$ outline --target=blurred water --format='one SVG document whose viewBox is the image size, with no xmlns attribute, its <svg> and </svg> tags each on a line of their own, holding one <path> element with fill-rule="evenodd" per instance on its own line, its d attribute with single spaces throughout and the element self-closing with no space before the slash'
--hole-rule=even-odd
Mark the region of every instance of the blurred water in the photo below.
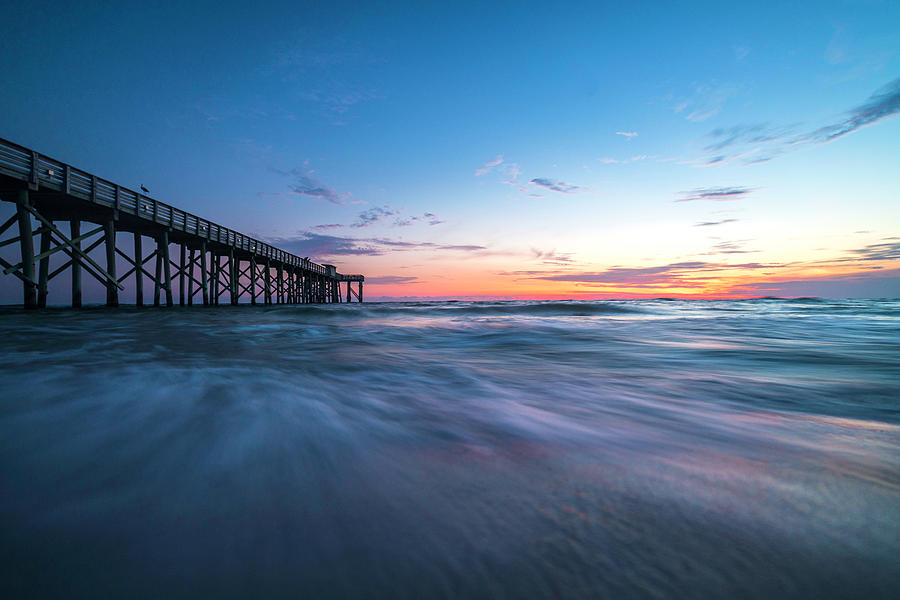
<svg viewBox="0 0 900 600">
<path fill-rule="evenodd" d="M 899 597 L 900 582 L 900 302 L 805 300 L 451 303 L 413 303 L 286 307 L 0 312 L 0 591 L 4 597 L 177 597 L 424 598 Z"/>
</svg>

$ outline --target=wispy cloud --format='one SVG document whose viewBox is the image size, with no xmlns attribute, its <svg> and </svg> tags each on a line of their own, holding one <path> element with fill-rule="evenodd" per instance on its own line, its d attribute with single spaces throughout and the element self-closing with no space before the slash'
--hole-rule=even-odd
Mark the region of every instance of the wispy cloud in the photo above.
<svg viewBox="0 0 900 600">
<path fill-rule="evenodd" d="M 560 265 L 572 263 L 574 260 L 571 253 L 559 253 L 555 250 L 545 251 L 532 247 L 531 250 L 535 258 L 542 261 L 545 264 L 551 264 Z"/>
<path fill-rule="evenodd" d="M 387 253 L 384 249 L 379 247 L 370 240 L 358 239 L 320 234 L 312 232 L 306 232 L 295 238 L 275 238 L 270 240 L 279 247 L 300 256 L 309 256 L 315 258 L 342 255 L 360 255 L 377 256 Z"/>
<path fill-rule="evenodd" d="M 284 171 L 273 168 L 269 170 L 284 176 L 293 177 L 294 181 L 288 185 L 289 188 L 293 194 L 324 200 L 339 205 L 343 205 L 346 199 L 352 196 L 349 192 L 341 193 L 312 177 L 315 171 L 309 168 L 306 162 L 303 167 L 293 169 L 289 171 Z"/>
<path fill-rule="evenodd" d="M 709 221 L 697 223 L 693 226 L 698 227 L 704 227 L 721 225 L 729 223 L 737 222 L 739 220 L 731 218 L 732 219 L 726 219 L 718 221 Z"/>
<path fill-rule="evenodd" d="M 360 212 L 356 222 L 350 225 L 351 227 L 358 228 L 368 227 L 374 225 L 385 218 L 398 214 L 398 211 L 392 210 L 386 205 L 382 207 L 376 207 Z"/>
<path fill-rule="evenodd" d="M 535 276 L 543 276 L 556 275 L 564 272 L 560 270 L 517 270 L 515 271 L 504 271 L 496 272 L 496 275 L 507 277 L 515 277 L 531 279 L 535 278 Z"/>
<path fill-rule="evenodd" d="M 675 200 L 675 202 L 702 201 L 700 200 L 715 201 L 731 201 L 746 198 L 753 190 L 752 188 L 740 187 L 712 187 L 710 188 L 702 188 L 688 191 L 680 192 L 681 197 Z"/>
<path fill-rule="evenodd" d="M 782 281 L 754 282 L 737 284 L 737 291 L 747 294 L 794 296 L 812 296 L 836 298 L 875 298 L 879 297 L 892 298 L 900 297 L 900 269 L 889 269 L 850 273 L 820 277 Z"/>
<path fill-rule="evenodd" d="M 632 138 L 639 136 L 637 132 L 619 131 L 618 132 L 617 130 L 616 135 L 624 136 L 629 142 Z"/>
<path fill-rule="evenodd" d="M 552 191 L 563 193 L 576 193 L 582 189 L 582 187 L 577 185 L 547 178 L 535 178 L 530 181 L 530 183 Z"/>
<path fill-rule="evenodd" d="M 739 62 L 743 61 L 751 52 L 751 48 L 746 46 L 736 45 L 738 46 L 733 46 L 733 49 L 736 61 Z"/>
<path fill-rule="evenodd" d="M 703 166 L 708 166 L 738 161 L 745 165 L 764 163 L 783 155 L 808 146 L 828 143 L 893 116 L 900 112 L 900 79 L 895 79 L 872 94 L 867 101 L 847 111 L 845 118 L 804 132 L 799 124 L 773 125 L 767 123 L 745 124 L 715 129 L 706 136 L 714 140 L 703 148 L 706 156 L 689 162 Z"/>
<path fill-rule="evenodd" d="M 887 260 L 900 259 L 900 241 L 889 241 L 881 243 L 872 244 L 860 249 L 851 250 L 852 255 L 856 256 L 858 260 L 872 261 L 875 260 Z M 893 240 L 898 238 L 884 238 L 888 240 Z"/>
<path fill-rule="evenodd" d="M 469 253 L 480 255 L 489 251 L 488 247 L 482 245 L 466 244 L 440 244 L 432 242 L 415 242 L 385 238 L 354 238 L 321 234 L 310 231 L 306 231 L 293 238 L 276 238 L 269 240 L 275 245 L 300 256 L 321 257 L 348 255 L 380 256 L 392 252 L 427 250 Z"/>
<path fill-rule="evenodd" d="M 701 288 L 718 279 L 722 271 L 754 271 L 778 269 L 783 265 L 776 264 L 751 263 L 731 264 L 700 261 L 685 261 L 650 267 L 613 267 L 603 271 L 591 272 L 567 273 L 533 277 L 537 279 L 552 281 L 570 282 L 586 285 L 606 286 L 611 285 L 630 287 L 664 288 L 668 287 Z"/>
<path fill-rule="evenodd" d="M 720 152 L 736 145 L 745 144 L 762 144 L 782 140 L 789 136 L 796 131 L 797 124 L 780 127 L 773 127 L 766 123 L 733 126 L 726 128 L 718 128 L 709 133 L 707 137 L 714 139 L 714 142 L 706 146 L 704 150 L 711 153 Z"/>
<path fill-rule="evenodd" d="M 398 217 L 393 221 L 393 226 L 400 227 L 410 226 L 419 223 L 424 223 L 430 226 L 436 226 L 445 223 L 445 221 L 439 219 L 434 213 L 427 212 L 420 216 L 416 215 L 407 217 Z"/>
<path fill-rule="evenodd" d="M 412 276 L 404 276 L 387 275 L 383 276 L 366 276 L 365 281 L 367 285 L 399 285 L 418 284 L 423 282 L 418 277 Z"/>
<path fill-rule="evenodd" d="M 520 176 L 521 172 L 519 165 L 516 163 L 506 163 L 504 166 L 503 171 L 506 176 L 506 180 L 502 182 L 508 185 L 517 186 L 519 185 L 518 178 Z"/>
<path fill-rule="evenodd" d="M 636 268 L 614 267 L 604 271 L 592 272 L 571 273 L 536 277 L 544 280 L 589 283 L 619 284 L 626 283 L 647 283 L 670 282 L 671 278 L 668 274 L 675 273 L 693 272 L 709 269 L 714 264 L 700 261 L 687 261 L 652 267 L 640 267 Z"/>
<path fill-rule="evenodd" d="M 438 246 L 432 246 L 437 248 L 437 249 L 470 252 L 482 251 L 487 250 L 487 247 L 479 245 L 436 245 Z M 432 247 L 429 243 L 427 247 Z"/>
<path fill-rule="evenodd" d="M 316 225 L 312 227 L 312 229 L 319 230 L 330 230 L 344 227 L 340 224 L 319 224 L 321 225 Z"/>
<path fill-rule="evenodd" d="M 882 88 L 872 95 L 867 102 L 851 110 L 844 120 L 818 129 L 797 140 L 796 143 L 808 142 L 819 143 L 826 143 L 832 141 L 859 129 L 900 112 L 900 77 Z"/>
<path fill-rule="evenodd" d="M 745 249 L 744 244 L 750 240 L 735 240 L 731 241 L 722 241 L 713 245 L 710 251 L 702 253 L 704 255 L 740 254 L 753 253 L 757 253 L 757 250 L 749 250 Z"/>
<path fill-rule="evenodd" d="M 484 175 L 488 173 L 495 167 L 503 163 L 503 155 L 499 153 L 496 157 L 484 163 L 482 166 L 475 170 L 475 176 L 480 176 Z"/>
<path fill-rule="evenodd" d="M 439 219 L 434 213 L 426 212 L 423 217 L 427 220 L 429 226 L 433 226 L 445 223 L 445 221 Z"/>
<path fill-rule="evenodd" d="M 264 77 L 275 79 L 281 87 L 293 94 L 298 100 L 314 104 L 332 118 L 339 118 L 332 124 L 341 125 L 346 123 L 347 114 L 356 104 L 385 97 L 378 90 L 370 85 L 370 79 L 346 76 L 347 73 L 365 72 L 372 75 L 385 62 L 374 49 L 340 37 L 324 39 L 311 29 L 291 37 L 289 42 L 277 45 L 274 49 L 271 62 L 260 70 Z"/>
<path fill-rule="evenodd" d="M 635 155 L 631 157 L 624 159 L 616 159 L 608 157 L 598 158 L 599 161 L 605 164 L 623 164 L 631 162 L 636 162 L 644 160 L 651 158 L 647 155 Z"/>
<path fill-rule="evenodd" d="M 321 199 L 337 204 L 343 204 L 343 197 L 335 190 L 308 176 L 298 174 L 294 183 L 289 186 L 292 191 L 300 195 Z"/>
<path fill-rule="evenodd" d="M 695 122 L 702 122 L 718 114 L 729 99 L 737 95 L 738 89 L 735 85 L 713 82 L 696 85 L 691 95 L 680 100 L 673 108 L 674 112 L 684 115 L 687 120 Z"/>
</svg>

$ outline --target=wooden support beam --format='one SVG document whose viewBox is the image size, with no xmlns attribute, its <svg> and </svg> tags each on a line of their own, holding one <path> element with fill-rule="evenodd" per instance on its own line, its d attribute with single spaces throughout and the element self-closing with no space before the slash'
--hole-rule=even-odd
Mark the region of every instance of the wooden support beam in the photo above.
<svg viewBox="0 0 900 600">
<path fill-rule="evenodd" d="M 238 265 L 236 264 L 233 245 L 229 249 L 229 259 L 230 297 L 232 305 L 237 305 L 239 297 L 238 282 Z"/>
<path fill-rule="evenodd" d="M 223 292 L 223 288 L 221 279 L 222 275 L 222 254 L 216 254 L 215 269 L 215 303 L 216 305 L 220 304 L 220 298 Z M 221 232 L 219 232 L 219 236 L 221 236 Z"/>
<path fill-rule="evenodd" d="M 162 259 L 164 267 L 164 286 L 166 297 L 166 307 L 173 307 L 173 295 L 171 278 L 169 244 L 168 231 L 164 230 L 159 234 L 158 243 L 162 251 Z"/>
<path fill-rule="evenodd" d="M 251 291 L 250 280 L 250 270 L 251 266 L 248 259 L 246 268 L 241 267 L 241 262 L 238 258 L 238 282 L 238 295 L 239 297 L 245 293 L 249 295 Z M 242 281 L 246 279 L 247 283 L 245 285 Z"/>
<path fill-rule="evenodd" d="M 132 266 L 121 276 L 118 278 L 118 282 L 122 282 L 126 280 L 133 273 L 137 271 L 136 267 Z"/>
<path fill-rule="evenodd" d="M 136 269 L 135 278 L 136 306 L 143 306 L 143 270 L 142 235 L 139 231 L 133 234 L 134 240 L 134 256 L 135 264 L 140 266 Z"/>
<path fill-rule="evenodd" d="M 126 253 L 117 247 L 115 249 L 116 254 L 123 258 L 127 262 L 133 266 L 137 266 L 137 261 L 133 259 Z"/>
<path fill-rule="evenodd" d="M 17 214 L 14 214 L 6 221 L 0 227 L 0 236 L 15 223 L 16 223 L 18 218 Z M 15 238 L 16 242 L 19 238 Z"/>
<path fill-rule="evenodd" d="M 264 278 L 264 299 L 265 304 L 272 304 L 271 273 L 270 261 L 267 257 L 265 265 Z"/>
<path fill-rule="evenodd" d="M 291 294 L 292 290 L 291 277 L 291 272 L 290 267 L 284 267 L 284 279 L 283 283 L 284 289 L 284 301 L 287 305 L 291 303 Z"/>
<path fill-rule="evenodd" d="M 154 254 L 156 259 L 155 262 L 154 289 L 154 298 L 153 305 L 156 307 L 160 306 L 162 274 L 161 275 L 162 267 L 162 255 L 160 246 L 157 237 L 157 248 Z"/>
<path fill-rule="evenodd" d="M 106 253 L 107 273 L 111 276 L 111 280 L 107 282 L 107 299 L 106 303 L 108 307 L 115 307 L 119 305 L 118 296 L 118 291 L 120 286 L 116 278 L 116 254 L 115 250 L 116 246 L 116 233 L 114 220 L 111 218 L 105 222 L 105 243 Z"/>
<path fill-rule="evenodd" d="M 185 304 L 185 287 L 186 251 L 186 247 L 183 242 L 180 246 L 180 261 L 179 282 L 179 305 L 184 306 Z"/>
<path fill-rule="evenodd" d="M 173 269 L 172 274 L 173 279 L 182 272 L 182 270 L 176 261 L 170 260 L 170 265 Z M 200 283 L 192 274 L 189 268 L 185 271 L 185 275 L 188 282 L 192 282 L 195 284 L 200 285 Z M 174 295 L 174 289 L 173 291 L 173 297 Z"/>
<path fill-rule="evenodd" d="M 286 298 L 286 302 L 293 305 L 293 292 L 294 288 L 293 277 L 293 270 L 289 267 L 285 270 L 285 276 Z"/>
<path fill-rule="evenodd" d="M 210 300 L 211 304 L 216 305 L 218 304 L 218 276 L 219 256 L 212 251 L 210 253 L 211 264 L 210 267 Z"/>
<path fill-rule="evenodd" d="M 23 304 L 26 309 L 37 309 L 36 285 L 34 279 L 34 250 L 32 232 L 31 215 L 29 210 L 29 190 L 20 190 L 17 201 L 17 216 L 19 227 L 20 249 L 22 262 L 23 296 Z"/>
<path fill-rule="evenodd" d="M 284 303 L 283 276 L 283 266 L 280 262 L 277 267 L 277 301 L 280 305 Z"/>
<path fill-rule="evenodd" d="M 36 289 L 38 284 L 33 281 L 25 278 L 22 273 L 19 269 L 14 268 L 9 274 L 10 274 L 18 278 L 25 284 L 31 286 Z M 13 266 L 4 259 L 0 258 L 0 266 L 7 268 Z"/>
<path fill-rule="evenodd" d="M 195 249 L 191 248 L 189 253 L 188 262 L 189 275 L 187 303 L 189 307 L 193 305 L 194 286 L 195 256 Z"/>
<path fill-rule="evenodd" d="M 227 255 L 219 255 L 218 260 L 218 270 L 216 283 L 217 287 L 216 297 L 219 298 L 226 293 L 230 293 L 230 262 L 228 259 Z M 226 258 L 224 266 L 221 261 L 222 258 Z"/>
<path fill-rule="evenodd" d="M 76 254 L 75 251 L 62 246 L 61 251 L 66 254 L 70 259 L 56 269 L 49 275 L 48 279 L 51 280 L 68 268 L 73 265 L 77 259 L 81 268 L 90 271 L 89 265 L 80 265 L 80 261 L 79 254 Z M 84 250 L 80 250 L 80 254 L 88 254 L 105 241 L 105 237 L 101 236 Z M 107 280 L 102 276 L 97 274 L 92 271 L 92 275 L 100 278 L 100 282 L 105 285 Z M 79 237 L 77 244 L 80 249 L 80 241 L 84 236 Z M 54 237 L 52 241 L 57 241 Z"/>
<path fill-rule="evenodd" d="M 221 296 L 223 292 L 222 287 L 222 283 L 221 279 L 222 275 L 222 266 L 221 262 L 222 256 L 217 254 L 214 269 L 215 276 L 214 287 L 215 291 L 214 293 L 215 299 L 215 303 L 218 304 Z"/>
<path fill-rule="evenodd" d="M 38 307 L 43 308 L 47 305 L 48 286 L 49 266 L 51 234 L 50 230 L 46 228 L 42 228 L 40 244 L 39 266 L 38 286 L 37 295 Z"/>
<path fill-rule="evenodd" d="M 207 245 L 205 240 L 201 242 L 200 254 L 201 266 L 201 283 L 203 299 L 203 306 L 209 306 L 209 299 L 207 257 Z"/>
<path fill-rule="evenodd" d="M 70 232 L 76 252 L 72 257 L 71 263 L 72 265 L 71 280 L 72 308 L 80 308 L 82 305 L 82 288 L 81 269 L 82 267 L 80 258 L 77 253 L 80 249 L 80 221 L 73 218 L 70 222 Z M 65 173 L 68 174 L 67 168 Z"/>
<path fill-rule="evenodd" d="M 256 304 L 257 292 L 257 267 L 255 257 L 254 255 L 251 255 L 250 261 L 250 292 L 251 304 L 254 305 Z"/>
<path fill-rule="evenodd" d="M 20 241 L 20 238 L 17 236 L 10 238 L 1 242 L 0 243 L 0 247 L 5 247 L 3 246 L 11 245 Z M 17 218 L 15 214 L 13 218 Z M 16 267 L 19 268 L 21 267 Z"/>
</svg>

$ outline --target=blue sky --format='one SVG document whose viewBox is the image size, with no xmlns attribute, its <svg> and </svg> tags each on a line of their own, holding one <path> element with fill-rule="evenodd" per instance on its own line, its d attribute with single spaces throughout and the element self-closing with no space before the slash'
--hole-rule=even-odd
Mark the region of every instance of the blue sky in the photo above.
<svg viewBox="0 0 900 600">
<path fill-rule="evenodd" d="M 591 297 L 661 295 L 742 295 L 749 290 L 788 295 L 900 295 L 900 204 L 900 28 L 900 2 L 791 3 L 470 3 L 305 4 L 301 3 L 192 3 L 193 9 L 147 3 L 76 5 L 28 2 L 0 21 L 0 135 L 133 188 L 142 183 L 163 200 L 371 279 L 373 296 L 454 296 Z"/>
</svg>

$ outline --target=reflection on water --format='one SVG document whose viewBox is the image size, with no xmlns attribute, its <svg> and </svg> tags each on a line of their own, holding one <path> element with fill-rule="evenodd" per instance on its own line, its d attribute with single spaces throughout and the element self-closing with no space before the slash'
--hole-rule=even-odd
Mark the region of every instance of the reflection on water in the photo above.
<svg viewBox="0 0 900 600">
<path fill-rule="evenodd" d="M 4 596 L 466 598 L 727 597 L 897 597 L 900 581 L 900 301 L 738 301 L 422 303 L 289 307 L 0 313 L 0 532 Z"/>
</svg>

